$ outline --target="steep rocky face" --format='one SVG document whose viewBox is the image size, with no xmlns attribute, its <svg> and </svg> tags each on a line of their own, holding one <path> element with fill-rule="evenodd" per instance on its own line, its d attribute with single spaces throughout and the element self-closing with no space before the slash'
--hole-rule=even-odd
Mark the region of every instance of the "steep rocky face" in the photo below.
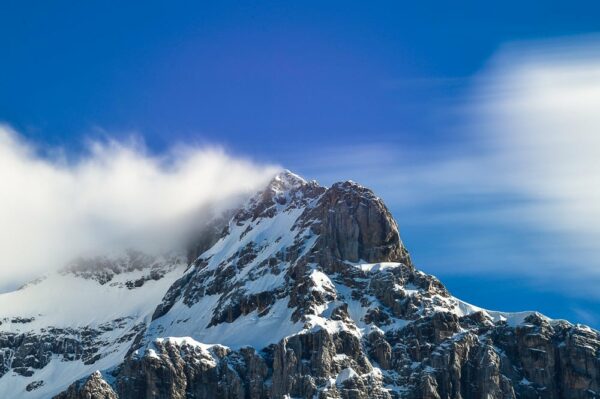
<svg viewBox="0 0 600 399">
<path fill-rule="evenodd" d="M 130 341 L 119 362 L 104 367 L 99 363 L 91 363 L 103 371 L 73 383 L 57 398 L 354 398 L 600 398 L 600 333 L 587 327 L 549 319 L 536 313 L 503 313 L 483 310 L 454 298 L 436 278 L 416 270 L 399 236 L 397 225 L 382 201 L 367 189 L 351 182 L 338 183 L 327 189 L 289 173 L 282 173 L 241 207 L 219 222 L 192 249 L 189 268 L 173 284 Z"/>
<path fill-rule="evenodd" d="M 334 259 L 356 262 L 361 261 L 367 263 L 390 261 L 396 261 L 410 264 L 408 253 L 401 243 L 396 223 L 382 201 L 369 190 L 351 182 L 335 184 L 323 193 L 315 207 L 307 212 L 305 219 L 316 221 L 311 226 L 313 230 L 319 237 L 317 246 L 324 254 L 323 261 L 327 263 Z"/>
<path fill-rule="evenodd" d="M 102 379 L 102 375 L 98 370 L 86 378 L 73 384 L 64 392 L 55 397 L 59 399 L 76 399 L 80 398 L 93 399 L 117 399 L 118 397 L 110 385 Z"/>
</svg>

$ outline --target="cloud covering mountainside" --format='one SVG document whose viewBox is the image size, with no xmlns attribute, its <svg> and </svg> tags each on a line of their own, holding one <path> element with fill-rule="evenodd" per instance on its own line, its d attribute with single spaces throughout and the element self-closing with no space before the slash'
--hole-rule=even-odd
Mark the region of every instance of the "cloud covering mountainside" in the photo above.
<svg viewBox="0 0 600 399">
<path fill-rule="evenodd" d="M 21 283 L 44 272 L 62 267 L 73 258 L 80 255 L 104 254 L 134 247 L 153 252 L 171 248 L 184 242 L 191 229 L 208 207 L 219 209 L 231 206 L 243 196 L 265 184 L 277 169 L 273 166 L 261 165 L 229 155 L 219 148 L 196 148 L 176 147 L 159 156 L 149 154 L 141 144 L 111 141 L 91 143 L 87 152 L 74 162 L 68 162 L 59 156 L 50 157 L 39 153 L 35 146 L 24 141 L 16 132 L 5 126 L 0 128 L 0 179 L 3 188 L 0 197 L 0 246 L 2 254 L 0 273 L 0 289 Z"/>
</svg>

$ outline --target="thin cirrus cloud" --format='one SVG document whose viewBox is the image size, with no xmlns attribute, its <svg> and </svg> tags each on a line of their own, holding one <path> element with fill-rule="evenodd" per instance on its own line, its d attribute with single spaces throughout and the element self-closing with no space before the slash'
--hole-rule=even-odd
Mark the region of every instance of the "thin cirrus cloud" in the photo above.
<svg viewBox="0 0 600 399">
<path fill-rule="evenodd" d="M 384 197 L 400 218 L 400 225 L 456 226 L 456 234 L 444 236 L 449 242 L 444 247 L 461 253 L 456 256 L 448 256 L 440 265 L 455 272 L 514 273 L 539 278 L 536 283 L 545 289 L 564 290 L 577 283 L 577 295 L 600 297 L 597 287 L 600 282 L 600 166 L 600 58 L 596 54 L 600 44 L 598 36 L 574 39 L 512 44 L 501 48 L 480 73 L 469 79 L 470 93 L 450 111 L 453 117 L 459 116 L 459 126 L 452 126 L 452 142 L 432 146 L 426 149 L 405 147 L 391 143 L 332 149 L 320 155 L 315 153 L 308 172 L 327 181 L 342 173 L 373 187 Z M 479 225 L 497 231 L 493 235 L 472 234 L 479 229 L 461 230 L 464 225 Z M 495 238 L 507 232 L 515 237 L 500 242 Z"/>
<path fill-rule="evenodd" d="M 576 241 L 583 245 L 595 242 L 600 238 L 600 115 L 600 57 L 593 56 L 591 50 L 600 47 L 600 40 L 589 39 L 568 46 L 569 42 L 541 43 L 536 47 L 521 45 L 508 49 L 495 60 L 488 79 L 484 79 L 478 95 L 481 105 L 474 107 L 476 126 L 487 134 L 481 138 L 482 144 L 490 153 L 489 163 L 501 178 L 501 184 L 509 190 L 520 193 L 533 200 L 533 206 L 527 209 L 533 221 L 547 228 L 577 236 Z"/>
<path fill-rule="evenodd" d="M 111 141 L 93 143 L 86 154 L 74 164 L 42 156 L 9 127 L 0 127 L 0 180 L 3 184 L 0 199 L 0 245 L 1 249 L 0 282 L 4 288 L 40 274 L 63 266 L 75 256 L 119 251 L 131 247 L 147 250 L 166 250 L 184 242 L 186 237 L 202 219 L 203 211 L 229 205 L 266 183 L 276 171 L 276 167 L 258 164 L 232 156 L 217 148 L 175 148 L 162 156 L 149 155 L 140 144 Z"/>
<path fill-rule="evenodd" d="M 526 201 L 515 209 L 515 215 L 533 227 L 553 235 L 560 249 L 569 253 L 568 260 L 562 264 L 567 267 L 576 267 L 584 277 L 600 278 L 600 252 L 597 243 L 600 238 L 600 133 L 600 58 L 594 54 L 600 46 L 599 37 L 515 45 L 508 47 L 493 60 L 489 69 L 483 76 L 475 96 L 477 104 L 472 107 L 474 128 L 482 132 L 477 138 L 486 154 L 484 166 L 502 191 L 518 195 Z"/>
</svg>

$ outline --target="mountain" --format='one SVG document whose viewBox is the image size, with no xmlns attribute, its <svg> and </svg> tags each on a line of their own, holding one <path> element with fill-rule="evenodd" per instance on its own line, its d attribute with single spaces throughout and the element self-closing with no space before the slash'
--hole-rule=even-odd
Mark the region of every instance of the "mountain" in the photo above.
<svg viewBox="0 0 600 399">
<path fill-rule="evenodd" d="M 0 294 L 0 398 L 49 398 L 75 379 L 82 378 L 98 369 L 112 367 L 122 361 L 137 334 L 145 329 L 147 321 L 164 294 L 175 281 L 183 275 L 187 265 L 185 254 L 173 254 L 157 258 L 132 251 L 118 257 L 100 257 L 77 260 L 61 271 L 41 278 L 13 292 Z"/>
<path fill-rule="evenodd" d="M 237 209 L 214 219 L 204 227 L 188 252 L 155 257 L 132 251 L 122 256 L 80 259 L 61 271 L 0 297 L 0 361 L 0 396 L 8 398 L 108 399 L 161 398 L 600 398 L 600 333 L 588 327 L 550 319 L 535 312 L 507 313 L 484 310 L 453 297 L 439 280 L 416 269 L 400 238 L 397 224 L 382 201 L 371 190 L 349 181 L 326 188 L 284 171 Z"/>
</svg>

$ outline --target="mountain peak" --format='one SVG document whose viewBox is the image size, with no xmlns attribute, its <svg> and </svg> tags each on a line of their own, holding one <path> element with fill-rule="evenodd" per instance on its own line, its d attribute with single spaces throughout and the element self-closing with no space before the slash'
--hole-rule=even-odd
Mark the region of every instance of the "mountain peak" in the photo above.
<svg viewBox="0 0 600 399">
<path fill-rule="evenodd" d="M 274 176 L 267 186 L 277 191 L 284 190 L 289 190 L 294 188 L 298 188 L 307 183 L 305 179 L 289 170 L 285 169 Z"/>
<path fill-rule="evenodd" d="M 0 322 L 0 397 L 46 398 L 64 390 L 58 398 L 81 399 L 96 391 L 111 399 L 129 399 L 145 397 L 230 398 L 274 399 L 288 397 L 414 399 L 545 397 L 549 399 L 594 397 L 587 394 L 600 391 L 600 335 L 595 330 L 554 321 L 530 312 L 504 313 L 484 310 L 454 298 L 438 279 L 415 269 L 401 240 L 397 224 L 382 200 L 367 188 L 348 180 L 326 188 L 286 170 L 274 176 L 266 187 L 249 198 L 240 208 L 227 213 L 199 236 L 188 265 L 177 263 L 171 268 L 167 262 L 134 254 L 114 262 L 103 259 L 81 262 L 62 273 L 3 298 L 6 309 L 14 309 Z M 68 302 L 48 304 L 48 292 Z M 50 290 L 56 280 L 66 293 Z M 89 303 L 103 303 L 91 309 Z"/>
</svg>

